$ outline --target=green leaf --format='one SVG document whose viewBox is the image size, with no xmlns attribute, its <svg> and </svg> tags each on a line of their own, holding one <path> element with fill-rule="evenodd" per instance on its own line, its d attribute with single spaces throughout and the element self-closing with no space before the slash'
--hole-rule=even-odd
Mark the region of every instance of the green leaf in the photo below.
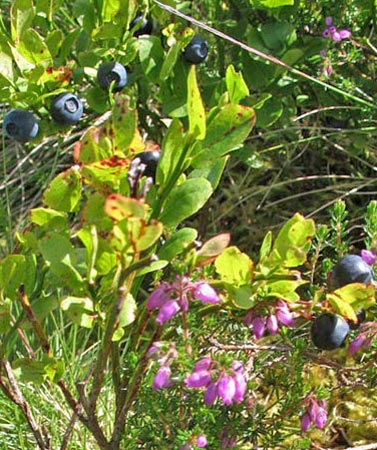
<svg viewBox="0 0 377 450">
<path fill-rule="evenodd" d="M 294 280 L 280 280 L 278 281 L 272 281 L 267 283 L 263 288 L 263 294 L 268 297 L 279 298 L 287 301 L 288 302 L 297 302 L 301 297 L 295 292 L 298 287 L 306 283 L 306 281 Z"/>
<path fill-rule="evenodd" d="M 207 127 L 207 133 L 205 138 L 202 142 L 200 153 L 194 155 L 194 166 L 197 167 L 203 164 L 204 161 L 215 160 L 241 147 L 244 141 L 248 136 L 255 123 L 255 113 L 252 108 L 240 105 L 228 104 L 218 110 Z"/>
<path fill-rule="evenodd" d="M 264 102 L 261 107 L 255 107 L 256 111 L 256 118 L 257 116 L 256 124 L 258 127 L 265 128 L 271 126 L 275 122 L 282 116 L 284 109 L 282 101 L 280 99 L 272 97 Z"/>
<path fill-rule="evenodd" d="M 249 95 L 249 90 L 245 81 L 244 80 L 241 72 L 236 72 L 233 65 L 229 65 L 226 71 L 226 80 L 227 90 L 229 94 L 230 102 L 236 104 L 240 102 L 244 98 Z"/>
<path fill-rule="evenodd" d="M 264 238 L 264 239 L 261 246 L 259 254 L 260 258 L 260 260 L 262 260 L 270 254 L 272 247 L 272 232 L 270 231 L 268 231 Z"/>
<path fill-rule="evenodd" d="M 169 264 L 169 261 L 165 260 L 160 260 L 156 261 L 152 261 L 152 263 L 148 266 L 141 269 L 136 272 L 136 277 L 143 276 L 149 273 L 150 273 L 161 270 Z"/>
<path fill-rule="evenodd" d="M 75 210 L 81 198 L 81 190 L 82 186 L 81 179 L 81 175 L 76 165 L 58 175 L 51 183 L 43 195 L 43 201 L 46 205 L 59 211 L 71 212 Z"/>
<path fill-rule="evenodd" d="M 12 301 L 9 299 L 4 299 L 0 304 L 0 333 L 6 333 L 10 331 L 12 320 L 12 311 L 11 313 Z"/>
<path fill-rule="evenodd" d="M 30 211 L 31 222 L 37 225 L 45 228 L 52 231 L 63 230 L 67 228 L 67 219 L 65 215 L 61 212 L 57 211 L 53 209 L 44 208 L 40 207 L 41 208 L 35 208 Z"/>
<path fill-rule="evenodd" d="M 170 261 L 176 256 L 184 252 L 187 247 L 197 238 L 197 230 L 190 228 L 182 228 L 181 230 L 175 231 L 167 241 L 163 245 L 160 249 L 158 253 L 159 259 L 164 260 Z"/>
<path fill-rule="evenodd" d="M 288 221 L 287 221 L 281 229 L 274 243 L 272 253 L 272 259 L 275 261 L 280 261 L 284 267 L 294 267 L 303 264 L 306 260 L 306 256 L 311 244 L 311 239 L 315 233 L 315 222 L 311 219 L 306 219 L 301 214 L 297 213 Z"/>
<path fill-rule="evenodd" d="M 196 65 L 191 65 L 188 76 L 187 85 L 188 83 L 188 93 L 187 106 L 189 121 L 189 132 L 192 137 L 201 140 L 205 138 L 206 132 L 206 117 L 204 108 L 201 96 L 197 82 L 196 73 Z"/>
<path fill-rule="evenodd" d="M 108 94 L 104 90 L 97 86 L 88 89 L 86 93 L 86 98 L 89 106 L 96 112 L 101 114 L 106 112 L 109 108 L 108 103 Z"/>
<path fill-rule="evenodd" d="M 160 219 L 167 228 L 173 228 L 184 220 L 200 210 L 212 194 L 212 188 L 209 182 L 204 179 L 198 178 L 196 179 L 189 179 L 184 181 L 179 185 L 172 189 L 172 190 L 166 201 L 164 209 L 160 217 Z"/>
<path fill-rule="evenodd" d="M 184 140 L 184 131 L 181 122 L 177 119 L 173 119 L 163 139 L 161 149 L 161 157 L 157 169 L 156 180 L 159 185 L 164 185 L 166 181 L 174 172 L 181 157 L 182 153 L 185 149 Z"/>
<path fill-rule="evenodd" d="M 29 30 L 35 15 L 35 12 L 32 0 L 13 0 L 11 8 L 11 33 L 13 41 L 17 44 L 22 40 L 25 31 Z"/>
<path fill-rule="evenodd" d="M 160 72 L 159 77 L 160 82 L 164 82 L 168 78 L 172 71 L 178 58 L 181 54 L 182 47 L 182 43 L 180 41 L 176 41 L 165 56 Z"/>
<path fill-rule="evenodd" d="M 134 298 L 129 292 L 126 296 L 120 315 L 119 320 L 118 327 L 115 331 L 112 337 L 112 341 L 116 341 L 120 340 L 124 333 L 123 328 L 133 323 L 136 317 L 137 306 Z"/>
<path fill-rule="evenodd" d="M 241 286 L 237 288 L 232 287 L 229 291 L 231 301 L 235 304 L 236 307 L 247 310 L 253 307 L 255 303 L 254 292 L 252 288 L 248 286 Z"/>
<path fill-rule="evenodd" d="M 367 285 L 360 283 L 352 283 L 335 290 L 334 292 L 327 295 L 327 299 L 331 304 L 336 312 L 345 317 L 355 322 L 357 322 L 356 312 L 362 309 L 367 309 L 375 304 L 375 287 L 372 285 Z"/>
<path fill-rule="evenodd" d="M 82 288 L 83 282 L 82 278 L 76 268 L 77 263 L 76 258 L 76 254 L 70 240 L 66 237 L 58 233 L 52 232 L 39 241 L 39 248 L 45 261 L 49 264 L 51 272 L 66 282 L 70 287 L 77 288 Z"/>
<path fill-rule="evenodd" d="M 41 384 L 47 380 L 57 383 L 62 378 L 64 371 L 64 362 L 43 354 L 41 362 L 30 358 L 21 358 L 14 361 L 12 366 L 15 376 L 21 381 L 27 383 L 31 382 L 37 384 Z"/>
<path fill-rule="evenodd" d="M 101 13 L 102 19 L 105 22 L 110 22 L 114 19 L 118 12 L 120 8 L 121 4 L 121 0 L 102 0 L 102 9 Z"/>
<path fill-rule="evenodd" d="M 161 43 L 161 39 L 156 36 L 148 36 L 144 35 L 139 37 L 139 57 L 142 69 L 147 78 L 154 82 L 158 81 L 160 70 L 164 62 L 165 56 Z"/>
<path fill-rule="evenodd" d="M 237 247 L 233 246 L 226 249 L 216 258 L 215 263 L 216 271 L 224 282 L 237 286 L 248 284 L 252 281 L 253 269 L 253 263 L 249 256 L 241 252 Z"/>
<path fill-rule="evenodd" d="M 94 322 L 97 317 L 97 315 L 94 311 L 93 303 L 91 299 L 87 297 L 81 298 L 80 297 L 68 296 L 63 299 L 60 304 L 62 310 L 66 312 L 68 317 L 72 320 L 72 322 L 82 327 L 87 328 L 92 328 Z"/>
<path fill-rule="evenodd" d="M 17 50 L 25 59 L 34 64 L 44 63 L 44 67 L 45 66 L 53 63 L 52 58 L 47 45 L 46 44 L 45 39 L 40 36 L 36 31 L 32 29 L 24 30 L 22 41 L 16 46 Z"/>
<path fill-rule="evenodd" d="M 121 183 L 126 181 L 124 175 L 129 166 L 130 162 L 129 158 L 121 158 L 116 156 L 112 156 L 109 158 L 89 164 L 82 167 L 81 173 L 86 183 L 94 187 L 97 192 L 107 193 L 110 191 L 116 192 L 120 190 Z"/>
<path fill-rule="evenodd" d="M 5 296 L 14 299 L 15 296 L 19 288 L 23 285 L 27 295 L 31 294 L 34 288 L 36 275 L 36 259 L 35 255 L 26 255 L 28 256 L 11 254 L 7 256 L 1 261 L 0 270 L 0 285 L 4 291 Z"/>
<path fill-rule="evenodd" d="M 219 160 L 205 162 L 199 167 L 191 171 L 188 178 L 205 178 L 210 182 L 214 191 L 217 188 L 221 180 L 222 175 L 227 163 L 228 157 L 226 156 L 218 159 Z"/>
<path fill-rule="evenodd" d="M 123 150 L 128 149 L 134 138 L 137 124 L 137 112 L 129 106 L 130 101 L 129 97 L 122 95 L 124 96 L 118 96 L 115 104 L 113 108 L 112 129 L 108 131 L 110 136 L 113 136 L 113 146 L 118 149 Z"/>
<path fill-rule="evenodd" d="M 259 6 L 263 6 L 267 8 L 278 8 L 284 6 L 290 6 L 294 5 L 294 0 L 249 0 L 251 4 L 258 7 Z"/>
<path fill-rule="evenodd" d="M 296 32 L 294 25 L 287 22 L 275 22 L 277 21 L 264 24 L 261 29 L 261 36 L 264 42 L 267 47 L 275 52 L 280 52 L 288 46 L 292 45 L 295 41 L 297 39 Z"/>
</svg>

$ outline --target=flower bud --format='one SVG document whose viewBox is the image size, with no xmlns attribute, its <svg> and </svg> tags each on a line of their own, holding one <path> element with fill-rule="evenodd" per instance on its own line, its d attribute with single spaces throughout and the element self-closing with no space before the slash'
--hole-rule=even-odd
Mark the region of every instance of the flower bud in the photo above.
<svg viewBox="0 0 377 450">
<path fill-rule="evenodd" d="M 201 371 L 196 371 L 187 377 L 184 381 L 187 387 L 194 388 L 199 388 L 207 386 L 211 379 L 210 373 L 206 370 L 199 370 Z"/>
<path fill-rule="evenodd" d="M 279 328 L 278 323 L 278 321 L 276 315 L 272 314 L 268 316 L 267 321 L 267 329 L 270 334 L 273 335 L 277 334 Z"/>
<path fill-rule="evenodd" d="M 252 320 L 253 331 L 256 338 L 259 339 L 263 336 L 265 329 L 265 319 L 259 315 Z"/>
<path fill-rule="evenodd" d="M 169 367 L 165 366 L 161 366 L 158 370 L 156 376 L 154 377 L 153 384 L 153 390 L 161 389 L 169 386 L 170 384 L 170 379 L 171 371 Z"/>
<path fill-rule="evenodd" d="M 221 399 L 223 403 L 224 404 L 228 406 L 232 404 L 235 395 L 236 389 L 235 383 L 233 378 L 227 375 L 222 375 L 218 381 L 217 387 L 218 395 Z"/>
<path fill-rule="evenodd" d="M 199 282 L 201 283 L 197 283 L 193 294 L 195 298 L 203 302 L 215 304 L 219 302 L 220 300 L 216 292 L 209 284 L 204 282 Z"/>
<path fill-rule="evenodd" d="M 207 439 L 205 435 L 199 435 L 196 440 L 196 444 L 198 448 L 203 448 L 207 446 Z"/>
</svg>

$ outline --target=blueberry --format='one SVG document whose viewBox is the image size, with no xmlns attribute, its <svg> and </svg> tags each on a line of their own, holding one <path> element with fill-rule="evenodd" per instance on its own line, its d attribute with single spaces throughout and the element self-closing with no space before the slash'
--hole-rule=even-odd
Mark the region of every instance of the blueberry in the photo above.
<svg viewBox="0 0 377 450">
<path fill-rule="evenodd" d="M 69 125 L 77 123 L 81 119 L 83 112 L 83 106 L 81 100 L 74 94 L 67 92 L 59 95 L 54 98 L 51 105 L 50 112 L 53 119 L 58 123 L 64 125 Z"/>
<path fill-rule="evenodd" d="M 350 254 L 345 256 L 339 260 L 332 270 L 330 283 L 332 288 L 334 290 L 351 283 L 361 283 L 368 284 L 373 282 L 373 274 L 372 267 L 365 262 L 360 256 L 354 254 Z"/>
<path fill-rule="evenodd" d="M 38 131 L 38 124 L 32 113 L 19 109 L 13 109 L 5 115 L 3 123 L 3 127 L 5 134 L 9 137 L 18 141 L 25 142 L 33 138 L 37 135 Z"/>
<path fill-rule="evenodd" d="M 183 58 L 188 62 L 192 64 L 199 64 L 205 60 L 207 56 L 209 47 L 207 41 L 203 38 L 198 35 L 194 36 L 190 43 L 186 47 L 183 53 Z"/>
<path fill-rule="evenodd" d="M 126 68 L 122 64 L 118 62 L 110 62 L 102 64 L 98 69 L 97 74 L 97 79 L 99 84 L 102 89 L 107 90 L 109 89 L 113 81 L 114 83 L 113 92 L 121 91 L 126 85 L 128 80 Z"/>
<path fill-rule="evenodd" d="M 330 313 L 324 313 L 312 321 L 311 332 L 311 338 L 314 345 L 318 348 L 324 350 L 332 350 L 341 347 L 348 335 L 350 328 L 348 323 L 340 316 Z"/>
<path fill-rule="evenodd" d="M 129 30 L 133 30 L 136 26 L 138 28 L 134 31 L 133 36 L 138 37 L 142 35 L 149 35 L 152 33 L 153 29 L 153 24 L 150 18 L 147 16 L 143 18 L 143 14 L 140 13 L 136 15 L 136 17 L 131 21 L 130 25 Z"/>
<path fill-rule="evenodd" d="M 158 163 L 160 159 L 160 152 L 158 151 L 143 151 L 145 152 L 138 153 L 135 157 L 136 159 L 136 157 L 140 159 L 140 163 L 145 164 L 146 166 L 143 173 L 144 176 L 153 178 L 154 181 L 156 173 Z"/>
</svg>

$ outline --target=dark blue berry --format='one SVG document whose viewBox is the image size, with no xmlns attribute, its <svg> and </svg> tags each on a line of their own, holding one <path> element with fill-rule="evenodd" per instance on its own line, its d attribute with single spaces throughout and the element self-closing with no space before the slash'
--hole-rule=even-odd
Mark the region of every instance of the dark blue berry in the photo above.
<svg viewBox="0 0 377 450">
<path fill-rule="evenodd" d="M 81 100 L 74 94 L 67 92 L 68 93 L 63 93 L 55 97 L 52 102 L 50 110 L 50 113 L 53 119 L 58 123 L 64 125 L 71 125 L 77 123 L 81 119 L 83 112 L 83 106 Z"/>
<path fill-rule="evenodd" d="M 324 350 L 332 350 L 341 347 L 344 343 L 348 335 L 350 328 L 348 323 L 340 316 L 330 313 L 324 313 L 313 320 L 311 328 L 311 338 L 314 345 L 318 348 Z"/>
<path fill-rule="evenodd" d="M 186 47 L 183 53 L 183 58 L 188 62 L 192 64 L 199 64 L 205 60 L 207 56 L 209 47 L 207 41 L 198 35 L 194 36 L 190 43 Z"/>
<path fill-rule="evenodd" d="M 138 153 L 135 157 L 135 158 L 139 158 L 140 162 L 141 163 L 146 165 L 146 166 L 143 173 L 144 176 L 153 178 L 154 181 L 156 173 L 158 162 L 159 162 L 161 153 L 158 151 L 143 151 L 145 152 Z"/>
<path fill-rule="evenodd" d="M 330 282 L 332 289 L 337 289 L 348 284 L 355 283 L 361 283 L 368 284 L 373 281 L 373 274 L 372 267 L 368 264 L 358 255 L 351 254 L 345 256 L 339 260 L 332 270 Z"/>
<path fill-rule="evenodd" d="M 13 109 L 5 115 L 3 123 L 3 127 L 5 134 L 9 137 L 18 141 L 24 142 L 28 141 L 36 136 L 38 132 L 38 124 L 32 113 L 19 109 Z"/>
<path fill-rule="evenodd" d="M 134 28 L 138 28 L 133 32 L 133 36 L 138 37 L 142 35 L 149 35 L 152 33 L 153 29 L 153 24 L 150 18 L 147 16 L 143 18 L 143 14 L 138 13 L 135 18 L 131 21 L 129 29 L 131 32 Z"/>
<path fill-rule="evenodd" d="M 109 89 L 111 84 L 114 82 L 113 87 L 113 91 L 117 92 L 123 89 L 126 85 L 128 80 L 126 68 L 122 64 L 118 62 L 111 62 L 102 64 L 98 69 L 97 74 L 97 79 L 100 87 L 105 90 Z"/>
</svg>

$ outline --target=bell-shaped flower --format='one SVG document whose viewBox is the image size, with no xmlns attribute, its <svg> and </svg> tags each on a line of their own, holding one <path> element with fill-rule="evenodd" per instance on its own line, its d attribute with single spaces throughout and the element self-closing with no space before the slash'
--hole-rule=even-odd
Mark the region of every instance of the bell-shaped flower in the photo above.
<svg viewBox="0 0 377 450">
<path fill-rule="evenodd" d="M 228 406 L 232 404 L 235 394 L 236 390 L 236 386 L 234 380 L 231 376 L 224 374 L 219 379 L 217 385 L 218 396 L 220 397 L 223 403 L 224 404 Z"/>
<path fill-rule="evenodd" d="M 200 282 L 198 283 L 197 283 L 193 293 L 194 298 L 206 303 L 210 303 L 214 304 L 219 303 L 220 299 L 218 295 L 214 289 L 208 283 L 204 282 Z"/>
<path fill-rule="evenodd" d="M 282 300 L 278 300 L 276 308 L 276 316 L 279 323 L 288 327 L 294 327 L 294 322 L 292 313 L 289 308 L 287 304 L 287 303 Z"/>
<path fill-rule="evenodd" d="M 277 333 L 279 328 L 278 321 L 276 315 L 272 314 L 271 314 L 267 317 L 267 321 L 266 324 L 268 332 L 272 335 L 278 334 Z"/>
<path fill-rule="evenodd" d="M 211 406 L 215 401 L 218 395 L 217 382 L 211 382 L 207 387 L 204 396 L 204 402 L 207 407 Z"/>
<path fill-rule="evenodd" d="M 198 370 L 200 371 L 195 371 L 184 380 L 184 384 L 185 383 L 187 387 L 193 388 L 197 388 L 206 387 L 209 383 L 211 380 L 210 372 L 206 370 Z"/>
<path fill-rule="evenodd" d="M 245 392 L 246 394 L 247 384 L 245 378 L 245 377 L 242 373 L 236 372 L 232 377 L 234 381 L 235 385 L 235 392 L 233 398 L 234 402 L 240 403 L 244 400 Z"/>
<path fill-rule="evenodd" d="M 301 426 L 301 430 L 304 432 L 308 431 L 312 422 L 312 421 L 309 414 L 308 413 L 304 413 L 301 417 L 300 422 Z"/>
<path fill-rule="evenodd" d="M 161 325 L 172 318 L 173 316 L 177 314 L 180 309 L 180 307 L 177 301 L 175 300 L 170 300 L 166 302 L 160 307 L 158 314 L 156 318 L 156 322 Z"/>
<path fill-rule="evenodd" d="M 149 310 L 162 307 L 164 303 L 168 300 L 169 300 L 169 295 L 167 287 L 164 283 L 162 285 L 151 293 L 146 304 L 146 308 Z"/>
<path fill-rule="evenodd" d="M 256 338 L 259 339 L 263 336 L 265 329 L 265 319 L 259 315 L 252 320 L 253 331 Z"/>
<path fill-rule="evenodd" d="M 170 384 L 170 378 L 171 372 L 170 367 L 166 366 L 161 366 L 158 370 L 154 378 L 153 383 L 153 390 L 161 389 L 169 386 Z"/>
</svg>

